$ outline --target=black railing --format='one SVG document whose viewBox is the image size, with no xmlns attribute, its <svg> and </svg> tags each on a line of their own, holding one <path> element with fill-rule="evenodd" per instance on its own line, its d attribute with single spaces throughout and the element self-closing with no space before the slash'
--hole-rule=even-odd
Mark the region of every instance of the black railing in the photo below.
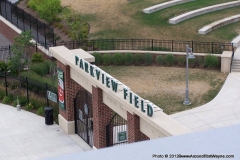
<svg viewBox="0 0 240 160">
<path fill-rule="evenodd" d="M 84 41 L 80 43 L 77 41 L 60 42 L 56 42 L 56 41 L 52 44 L 47 43 L 43 42 L 39 42 L 35 44 L 35 51 L 37 52 L 39 51 L 38 46 L 45 46 L 46 48 L 63 45 L 67 47 L 69 49 L 74 49 L 81 48 L 87 51 L 91 51 L 112 50 L 133 50 L 156 51 L 179 52 L 186 52 L 186 46 L 187 44 L 191 48 L 194 53 L 205 53 L 218 54 L 222 54 L 223 51 L 231 51 L 234 57 L 235 48 L 234 48 L 232 43 L 214 42 L 209 42 L 187 41 L 164 40 L 146 39 L 110 39 L 100 39 L 98 40 L 90 40 Z M 10 51 L 11 47 L 11 45 L 7 45 L 9 46 L 0 46 L 0 59 L 3 60 L 12 55 Z"/>
<path fill-rule="evenodd" d="M 54 42 L 54 46 L 59 46 L 62 45 L 66 46 L 67 48 L 72 49 L 81 48 L 87 51 L 113 50 L 135 50 L 156 51 L 178 52 L 186 52 L 186 45 L 189 45 L 193 52 L 198 53 L 203 53 L 222 54 L 223 51 L 230 51 L 234 52 L 234 49 L 232 43 L 220 42 L 209 42 L 187 41 L 166 40 L 146 39 L 100 39 L 98 40 L 87 40 L 80 43 L 76 41 L 62 42 Z M 47 48 L 53 46 L 52 44 L 47 44 Z"/>
<path fill-rule="evenodd" d="M 38 19 L 24 11 L 24 10 L 18 7 L 17 5 L 13 4 L 7 0 L 0 0 L 0 15 L 10 22 L 18 28 L 23 31 L 31 30 L 31 32 L 33 36 L 35 41 L 39 42 L 43 42 L 43 46 L 46 46 L 46 44 L 53 44 L 54 42 L 54 29 L 52 28 L 48 25 L 38 20 Z"/>
<path fill-rule="evenodd" d="M 26 77 L 16 76 L 9 75 L 5 73 L 6 74 L 0 74 L 0 80 L 1 84 L 3 84 L 6 96 L 11 95 L 16 97 L 17 96 L 21 96 L 26 98 L 27 100 L 27 102 L 29 102 L 32 96 L 33 95 L 34 95 L 41 99 L 44 99 L 46 105 L 49 106 L 49 103 L 54 103 L 48 100 L 47 91 L 50 91 L 56 94 L 57 96 L 57 88 L 50 85 L 46 83 L 40 83 L 35 81 L 30 78 Z"/>
</svg>

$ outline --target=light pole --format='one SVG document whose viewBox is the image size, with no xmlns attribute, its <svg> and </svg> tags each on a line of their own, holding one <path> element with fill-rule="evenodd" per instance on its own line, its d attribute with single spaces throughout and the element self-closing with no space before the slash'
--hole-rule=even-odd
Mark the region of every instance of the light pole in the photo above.
<svg viewBox="0 0 240 160">
<path fill-rule="evenodd" d="M 183 103 L 185 105 L 189 105 L 192 103 L 189 101 L 189 97 L 188 82 L 188 59 L 194 59 L 195 57 L 192 52 L 192 48 L 189 48 L 187 44 L 186 47 L 186 86 L 185 99 Z M 190 55 L 189 53 L 190 51 Z"/>
</svg>

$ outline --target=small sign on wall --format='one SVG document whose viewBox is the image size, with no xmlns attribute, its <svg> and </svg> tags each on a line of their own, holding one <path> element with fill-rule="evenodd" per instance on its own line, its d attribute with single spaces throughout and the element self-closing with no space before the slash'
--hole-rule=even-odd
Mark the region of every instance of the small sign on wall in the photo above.
<svg viewBox="0 0 240 160">
<path fill-rule="evenodd" d="M 118 142 L 126 141 L 127 139 L 127 135 L 126 131 L 122 131 L 124 132 L 118 132 Z"/>
<path fill-rule="evenodd" d="M 64 72 L 59 68 L 57 69 L 58 77 L 58 91 L 59 103 L 59 107 L 64 110 L 65 110 L 65 102 L 64 87 Z"/>
<path fill-rule="evenodd" d="M 47 91 L 47 95 L 48 99 L 56 103 L 57 103 L 57 95 L 54 93 L 48 90 Z"/>
</svg>

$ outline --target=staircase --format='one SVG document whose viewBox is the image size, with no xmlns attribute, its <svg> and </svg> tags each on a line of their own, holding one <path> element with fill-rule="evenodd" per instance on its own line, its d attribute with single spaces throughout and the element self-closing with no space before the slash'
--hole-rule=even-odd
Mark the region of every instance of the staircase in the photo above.
<svg viewBox="0 0 240 160">
<path fill-rule="evenodd" d="M 231 69 L 231 72 L 240 72 L 240 59 L 233 58 Z"/>
</svg>

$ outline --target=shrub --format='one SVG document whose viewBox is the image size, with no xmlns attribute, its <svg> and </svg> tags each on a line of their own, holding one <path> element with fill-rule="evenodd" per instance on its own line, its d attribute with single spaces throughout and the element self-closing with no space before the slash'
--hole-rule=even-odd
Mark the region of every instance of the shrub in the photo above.
<svg viewBox="0 0 240 160">
<path fill-rule="evenodd" d="M 177 56 L 177 61 L 178 65 L 183 66 L 185 65 L 186 61 L 185 57 L 181 56 L 179 56 L 178 58 Z M 189 60 L 190 60 L 190 59 L 189 58 Z"/>
<path fill-rule="evenodd" d="M 156 58 L 156 63 L 159 65 L 164 65 L 164 57 L 162 55 L 158 55 Z"/>
<path fill-rule="evenodd" d="M 32 63 L 36 63 L 43 62 L 44 59 L 42 54 L 38 52 L 35 52 L 32 56 L 31 61 Z"/>
<path fill-rule="evenodd" d="M 43 2 L 38 5 L 37 6 L 37 12 L 39 13 L 40 17 L 47 21 L 47 22 L 51 23 L 57 19 L 57 16 L 60 12 L 62 8 L 61 7 L 61 1 L 59 0 L 44 0 L 44 2 Z"/>
<path fill-rule="evenodd" d="M 187 60 L 189 61 L 189 67 L 194 67 L 196 63 L 196 58 L 192 59 Z"/>
<path fill-rule="evenodd" d="M 25 110 L 30 111 L 34 109 L 34 107 L 31 103 L 31 102 L 27 104 L 26 103 Z"/>
<path fill-rule="evenodd" d="M 219 62 L 218 57 L 217 57 L 213 55 L 209 54 L 210 55 L 205 56 L 204 61 L 204 66 L 205 64 L 207 68 L 214 68 L 218 66 Z"/>
<path fill-rule="evenodd" d="M 142 55 L 140 54 L 135 54 L 134 57 L 134 64 L 137 65 L 141 65 L 143 61 Z"/>
<path fill-rule="evenodd" d="M 37 5 L 42 1 L 38 0 L 29 0 L 27 4 L 27 7 L 29 7 L 34 10 L 36 11 L 37 9 Z"/>
<path fill-rule="evenodd" d="M 96 65 L 100 65 L 102 62 L 102 55 L 99 53 L 94 53 L 91 55 L 95 57 L 95 63 Z"/>
<path fill-rule="evenodd" d="M 19 96 L 18 99 L 19 99 L 19 103 L 21 106 L 25 106 L 28 102 L 27 97 Z"/>
<path fill-rule="evenodd" d="M 144 55 L 143 59 L 144 57 L 144 61 L 145 65 L 151 65 L 153 62 L 153 58 L 152 54 L 148 53 L 144 54 Z"/>
<path fill-rule="evenodd" d="M 11 104 L 12 100 L 13 102 L 13 97 L 11 96 L 4 96 L 3 101 L 4 104 Z"/>
<path fill-rule="evenodd" d="M 198 57 L 197 60 L 198 66 L 200 67 L 204 67 L 204 57 Z"/>
<path fill-rule="evenodd" d="M 123 59 L 124 57 L 124 61 L 125 65 L 131 65 L 133 62 L 133 55 L 131 53 L 128 53 L 124 54 L 124 55 Z"/>
<path fill-rule="evenodd" d="M 0 99 L 3 99 L 5 95 L 5 91 L 4 90 L 0 90 Z"/>
<path fill-rule="evenodd" d="M 3 72 L 7 71 L 8 65 L 8 64 L 3 61 L 0 61 L 0 71 Z"/>
<path fill-rule="evenodd" d="M 18 104 L 17 100 L 14 100 L 12 106 L 16 107 Z"/>
<path fill-rule="evenodd" d="M 175 60 L 175 58 L 173 54 L 167 54 L 165 57 L 165 61 L 166 65 L 171 66 L 174 64 Z"/>
<path fill-rule="evenodd" d="M 37 109 L 41 107 L 45 106 L 44 102 L 43 102 L 39 100 L 35 100 L 33 99 L 32 98 L 31 103 L 34 109 Z"/>
<path fill-rule="evenodd" d="M 113 56 L 113 61 L 114 65 L 119 65 L 123 64 L 123 55 L 119 53 L 115 53 Z"/>
<path fill-rule="evenodd" d="M 43 107 L 39 107 L 37 110 L 37 114 L 41 116 L 45 115 L 44 114 L 44 110 Z"/>
<path fill-rule="evenodd" d="M 103 64 L 104 65 L 110 65 L 112 62 L 112 56 L 109 54 L 104 54 L 102 58 Z"/>
<path fill-rule="evenodd" d="M 36 73 L 41 76 L 43 76 L 47 74 L 48 74 L 49 69 L 48 68 L 47 64 L 45 63 L 35 63 L 31 65 L 30 70 Z"/>
</svg>

